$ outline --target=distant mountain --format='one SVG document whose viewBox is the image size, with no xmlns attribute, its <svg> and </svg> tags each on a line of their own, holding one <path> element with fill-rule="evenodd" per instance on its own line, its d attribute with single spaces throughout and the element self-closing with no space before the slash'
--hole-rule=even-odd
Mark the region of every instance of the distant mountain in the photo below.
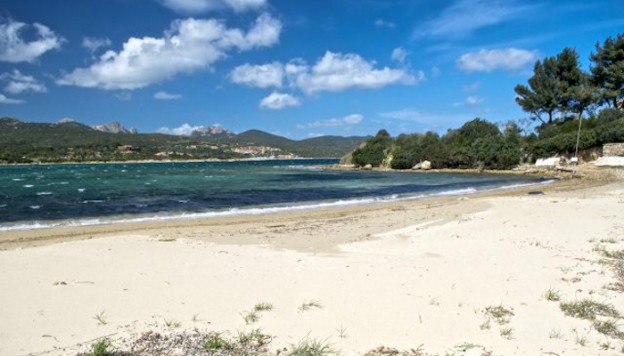
<svg viewBox="0 0 624 356">
<path fill-rule="evenodd" d="M 129 130 L 125 128 L 122 124 L 116 121 L 115 121 L 110 122 L 105 124 L 93 126 L 93 130 L 94 129 L 102 132 L 113 133 L 137 134 L 137 130 L 133 128 L 129 129 Z"/>
<path fill-rule="evenodd" d="M 104 129 L 96 129 L 73 120 L 62 120 L 56 123 L 32 123 L 10 118 L 0 118 L 0 162 L 12 163 L 25 162 L 118 161 L 152 159 L 222 159 L 264 157 L 340 157 L 356 148 L 367 137 L 351 137 L 325 136 L 297 141 L 258 130 L 251 130 L 238 134 L 217 126 L 198 131 L 191 136 L 179 136 L 160 134 L 132 134 L 119 123 L 115 123 Z"/>
</svg>

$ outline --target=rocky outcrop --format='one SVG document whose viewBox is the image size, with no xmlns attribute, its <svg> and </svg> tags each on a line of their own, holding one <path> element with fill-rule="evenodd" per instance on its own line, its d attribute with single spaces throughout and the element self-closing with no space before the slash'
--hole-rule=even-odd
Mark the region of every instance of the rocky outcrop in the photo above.
<svg viewBox="0 0 624 356">
<path fill-rule="evenodd" d="M 418 163 L 412 167 L 412 170 L 430 170 L 432 169 L 432 165 L 430 161 L 426 160 L 425 161 Z"/>
<path fill-rule="evenodd" d="M 235 134 L 234 133 L 218 125 L 213 125 L 209 127 L 202 127 L 195 130 L 191 133 L 191 136 L 199 137 L 214 136 L 222 136 L 220 135 L 228 136 L 232 136 Z"/>
<path fill-rule="evenodd" d="M 137 130 L 133 128 L 129 129 L 127 129 L 120 123 L 116 121 L 111 121 L 113 122 L 105 123 L 107 124 L 93 126 L 93 129 L 103 132 L 112 133 L 118 133 L 137 134 Z"/>
</svg>

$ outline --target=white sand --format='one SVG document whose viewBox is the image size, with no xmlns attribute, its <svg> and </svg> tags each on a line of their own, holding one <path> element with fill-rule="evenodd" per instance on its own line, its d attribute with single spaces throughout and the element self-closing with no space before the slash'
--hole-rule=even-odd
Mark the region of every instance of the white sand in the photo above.
<svg viewBox="0 0 624 356">
<path fill-rule="evenodd" d="M 598 334 L 588 321 L 565 316 L 557 303 L 543 298 L 549 288 L 559 291 L 565 302 L 587 298 L 611 304 L 624 313 L 624 294 L 604 288 L 615 279 L 609 267 L 595 262 L 604 257 L 594 249 L 597 244 L 609 250 L 624 250 L 624 183 L 566 192 L 549 191 L 545 194 L 454 199 L 426 209 L 423 201 L 374 209 L 317 214 L 313 219 L 292 221 L 280 232 L 265 232 L 267 222 L 255 221 L 258 231 L 234 224 L 219 228 L 199 227 L 191 231 L 134 231 L 117 236 L 59 243 L 38 247 L 0 251 L 0 355 L 16 355 L 32 353 L 65 354 L 88 349 L 91 340 L 108 335 L 114 340 L 150 329 L 166 329 L 165 322 L 182 324 L 175 330 L 192 329 L 238 332 L 257 326 L 274 337 L 271 347 L 287 346 L 308 337 L 325 340 L 344 355 L 360 354 L 383 344 L 405 350 L 422 345 L 427 352 L 443 354 L 457 345 L 467 343 L 479 344 L 498 355 L 619 355 L 623 342 Z M 486 307 L 501 305 L 513 311 L 509 324 L 500 325 L 491 319 L 489 329 L 483 329 Z M 241 315 L 260 301 L 273 304 L 273 311 L 263 312 L 258 322 L 246 327 Z M 365 223 L 373 236 L 328 249 L 326 242 L 339 235 L 359 240 Z M 297 309 L 307 301 L 318 301 L 322 307 L 301 312 Z M 240 235 L 230 243 L 216 237 L 229 233 Z M 93 318 L 102 312 L 107 325 L 101 325 Z M 511 328 L 511 340 L 499 335 L 505 328 Z M 279 244 L 290 239 L 300 241 L 292 246 Z M 600 344 L 607 342 L 612 349 L 602 350 Z M 252 237 L 266 245 L 248 243 Z"/>
</svg>

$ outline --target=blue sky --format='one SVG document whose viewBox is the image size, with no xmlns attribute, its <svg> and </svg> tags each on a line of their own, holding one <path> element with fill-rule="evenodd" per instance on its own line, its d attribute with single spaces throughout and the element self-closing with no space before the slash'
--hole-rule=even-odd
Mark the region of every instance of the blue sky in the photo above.
<svg viewBox="0 0 624 356">
<path fill-rule="evenodd" d="M 514 85 L 527 82 L 536 59 L 557 54 L 566 46 L 576 48 L 586 69 L 595 43 L 624 29 L 624 3 L 620 0 L 535 0 L 127 0 L 4 0 L 0 5 L 0 115 L 36 122 L 55 122 L 68 117 L 92 126 L 116 120 L 141 132 L 188 133 L 195 127 L 217 124 L 236 132 L 255 128 L 296 139 L 322 135 L 367 135 L 385 127 L 393 136 L 402 132 L 445 131 L 477 116 L 496 122 L 526 117 L 514 101 Z"/>
</svg>

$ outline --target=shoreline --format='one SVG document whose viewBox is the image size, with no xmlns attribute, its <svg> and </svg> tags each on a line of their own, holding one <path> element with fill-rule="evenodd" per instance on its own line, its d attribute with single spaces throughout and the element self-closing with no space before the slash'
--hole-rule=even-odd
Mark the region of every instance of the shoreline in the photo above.
<svg viewBox="0 0 624 356">
<path fill-rule="evenodd" d="M 559 178 L 539 182 L 466 192 L 444 192 L 427 195 L 417 195 L 394 199 L 359 199 L 351 201 L 323 202 L 316 204 L 291 205 L 282 207 L 235 209 L 220 212 L 186 213 L 179 215 L 150 216 L 122 218 L 94 223 L 63 225 L 66 220 L 47 222 L 51 224 L 59 223 L 58 225 L 30 226 L 0 230 L 0 250 L 40 246 L 50 243 L 63 242 L 62 235 L 72 239 L 90 239 L 99 236 L 131 231 L 141 233 L 167 228 L 181 228 L 189 225 L 204 226 L 211 226 L 239 221 L 243 223 L 251 223 L 265 219 L 275 221 L 297 219 L 308 216 L 322 216 L 328 213 L 350 214 L 355 212 L 372 211 L 387 209 L 389 205 L 407 206 L 423 204 L 426 206 L 440 204 L 458 199 L 478 198 L 511 194 L 521 194 L 538 188 L 542 190 L 575 189 L 586 186 L 587 182 L 581 179 L 572 181 Z M 81 219 L 85 221 L 104 219 L 108 217 L 96 217 Z"/>
</svg>

